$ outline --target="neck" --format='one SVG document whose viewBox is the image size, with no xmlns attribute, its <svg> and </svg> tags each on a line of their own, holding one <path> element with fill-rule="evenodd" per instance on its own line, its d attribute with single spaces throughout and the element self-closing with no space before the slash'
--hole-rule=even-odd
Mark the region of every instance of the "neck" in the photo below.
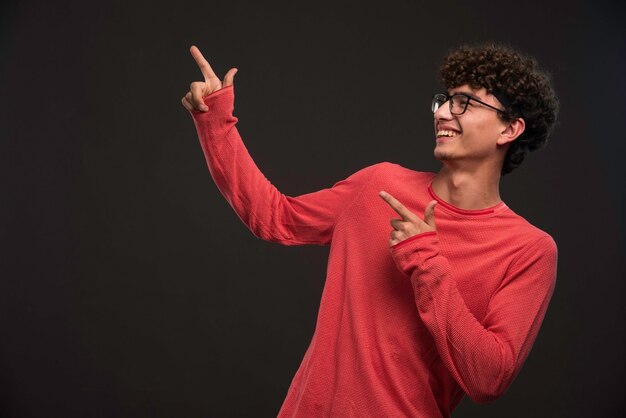
<svg viewBox="0 0 626 418">
<path fill-rule="evenodd" d="M 501 202 L 499 191 L 500 172 L 495 170 L 463 169 L 455 168 L 451 167 L 444 163 L 441 169 L 432 182 L 432 189 L 437 196 L 446 202 L 461 209 L 472 210 L 484 209 L 495 205 Z"/>
</svg>

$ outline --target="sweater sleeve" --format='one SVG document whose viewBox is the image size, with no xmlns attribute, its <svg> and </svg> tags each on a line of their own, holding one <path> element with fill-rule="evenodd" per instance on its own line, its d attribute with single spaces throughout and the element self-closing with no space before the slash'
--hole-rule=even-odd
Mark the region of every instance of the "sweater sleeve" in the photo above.
<svg viewBox="0 0 626 418">
<path fill-rule="evenodd" d="M 410 276 L 418 312 L 433 337 L 439 354 L 446 367 L 465 393 L 476 402 L 490 402 L 503 394 L 519 372 L 534 342 L 554 289 L 556 277 L 557 246 L 549 235 L 530 243 L 512 264 L 490 300 L 485 317 L 481 324 L 471 313 L 456 286 L 455 277 L 456 272 L 452 272 L 447 259 L 439 253 L 438 235 L 436 231 L 414 236 L 391 247 L 392 255 L 399 269 Z"/>
<path fill-rule="evenodd" d="M 206 112 L 191 112 L 210 173 L 216 185 L 241 220 L 257 238 L 288 245 L 316 244 L 323 245 L 330 243 L 335 223 L 344 209 L 358 194 L 367 183 L 380 164 L 371 165 L 360 170 L 329 188 L 295 197 L 285 196 L 263 175 L 249 154 L 235 125 L 238 120 L 232 113 L 234 108 L 234 86 L 227 86 L 204 97 L 204 101 L 210 110 Z"/>
</svg>

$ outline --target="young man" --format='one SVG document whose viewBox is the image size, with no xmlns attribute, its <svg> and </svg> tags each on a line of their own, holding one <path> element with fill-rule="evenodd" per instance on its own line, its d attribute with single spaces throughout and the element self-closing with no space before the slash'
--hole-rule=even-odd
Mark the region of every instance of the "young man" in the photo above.
<svg viewBox="0 0 626 418">
<path fill-rule="evenodd" d="M 222 194 L 256 237 L 287 245 L 330 244 L 329 264 L 315 332 L 278 415 L 282 417 L 448 417 L 466 393 L 475 402 L 488 402 L 502 395 L 520 370 L 534 342 L 555 286 L 557 250 L 554 239 L 516 214 L 499 198 L 499 178 L 519 165 L 527 153 L 544 145 L 555 122 L 558 102 L 546 75 L 538 70 L 535 61 L 501 45 L 462 47 L 447 54 L 440 71 L 447 92 L 433 96 L 435 157 L 443 163 L 439 173 L 417 172 L 386 161 L 364 168 L 327 189 L 295 197 L 282 195 L 261 173 L 249 155 L 235 127 L 233 78 L 237 69 L 230 69 L 221 83 L 196 47 L 190 49 L 206 80 L 194 83 L 181 102 L 192 114 L 211 175 Z"/>
</svg>

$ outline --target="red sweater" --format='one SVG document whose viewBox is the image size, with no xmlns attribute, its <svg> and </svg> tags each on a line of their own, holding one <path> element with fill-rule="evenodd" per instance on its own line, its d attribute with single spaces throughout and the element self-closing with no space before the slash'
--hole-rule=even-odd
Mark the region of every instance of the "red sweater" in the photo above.
<svg viewBox="0 0 626 418">
<path fill-rule="evenodd" d="M 482 210 L 461 210 L 439 199 L 430 187 L 435 173 L 417 172 L 386 161 L 367 167 L 326 189 L 294 197 L 282 195 L 261 173 L 247 151 L 235 126 L 233 89 L 231 85 L 204 97 L 209 111 L 192 113 L 209 169 L 218 188 L 254 236 L 286 245 L 330 244 L 327 274 L 314 334 L 278 415 L 282 417 L 448 417 L 466 393 L 476 402 L 486 402 L 499 397 L 516 377 L 532 346 L 552 295 L 556 277 L 557 249 L 552 238 L 501 203 Z M 415 235 L 389 248 L 390 220 L 398 215 L 377 195 L 384 189 L 420 217 L 431 199 L 439 201 L 435 211 L 437 231 Z"/>
</svg>

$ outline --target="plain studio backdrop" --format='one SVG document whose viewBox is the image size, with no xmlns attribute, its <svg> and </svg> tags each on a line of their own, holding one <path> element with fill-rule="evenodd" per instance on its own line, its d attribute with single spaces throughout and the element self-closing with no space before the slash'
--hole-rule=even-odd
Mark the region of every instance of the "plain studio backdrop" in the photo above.
<svg viewBox="0 0 626 418">
<path fill-rule="evenodd" d="M 502 198 L 511 208 L 553 236 L 559 247 L 558 283 L 538 339 L 520 375 L 501 399 L 482 406 L 465 398 L 453 417 L 606 417 L 619 415 L 624 387 L 624 245 L 625 65 L 623 13 L 618 1 L 428 2 L 406 0 L 386 2 L 339 1 L 331 3 L 216 1 L 135 2 L 23 1 L 0 5 L 0 187 L 2 192 L 0 234 L 0 417 L 275 417 L 312 335 L 326 271 L 328 246 L 287 247 L 257 239 L 249 232 L 212 183 L 191 118 L 179 100 L 201 75 L 187 49 L 196 43 L 221 78 L 230 67 L 240 68 L 235 80 L 237 125 L 254 160 L 270 181 L 286 195 L 295 196 L 325 188 L 368 165 L 387 160 L 415 170 L 436 171 L 430 98 L 441 89 L 436 72 L 445 51 L 462 43 L 492 40 L 508 43 L 532 55 L 551 73 L 562 103 L 559 124 L 547 148 L 529 156 L 523 165 L 502 180 Z"/>
</svg>

